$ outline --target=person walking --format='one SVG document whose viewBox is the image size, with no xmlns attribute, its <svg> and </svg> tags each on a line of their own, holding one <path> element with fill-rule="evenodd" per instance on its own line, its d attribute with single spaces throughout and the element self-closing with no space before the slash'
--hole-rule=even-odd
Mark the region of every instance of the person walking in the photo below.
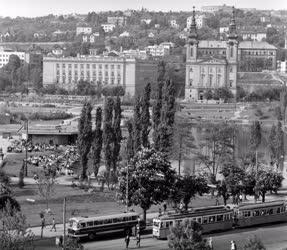
<svg viewBox="0 0 287 250">
<path fill-rule="evenodd" d="M 52 222 L 52 226 L 50 230 L 50 231 L 54 230 L 55 233 L 56 231 L 56 224 L 55 219 L 53 216 Z"/>
<path fill-rule="evenodd" d="M 229 249 L 233 250 L 237 250 L 237 247 L 235 241 L 231 240 L 231 248 Z"/>
<path fill-rule="evenodd" d="M 212 237 L 210 237 L 209 236 L 208 243 L 210 250 L 213 250 L 213 241 Z"/>
<path fill-rule="evenodd" d="M 130 236 L 129 232 L 128 232 L 125 238 L 126 249 L 128 249 L 130 240 Z"/>
</svg>

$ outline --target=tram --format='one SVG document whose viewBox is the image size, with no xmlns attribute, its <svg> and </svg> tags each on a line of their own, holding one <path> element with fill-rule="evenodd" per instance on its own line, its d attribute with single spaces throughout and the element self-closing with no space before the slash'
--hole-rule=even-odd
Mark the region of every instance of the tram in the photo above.
<svg viewBox="0 0 287 250">
<path fill-rule="evenodd" d="M 166 239 L 170 233 L 170 228 L 185 220 L 198 222 L 202 227 L 202 233 L 208 233 L 218 231 L 226 231 L 237 227 L 240 228 L 279 222 L 287 222 L 287 205 L 286 201 L 271 201 L 271 202 L 248 204 L 244 204 L 232 207 L 230 206 L 214 206 L 199 208 L 195 208 L 186 212 L 174 213 L 168 213 L 153 219 L 153 237 L 160 239 Z"/>
<path fill-rule="evenodd" d="M 202 229 L 203 233 L 207 233 L 215 231 L 232 229 L 233 223 L 233 210 L 228 207 L 222 206 L 211 206 L 209 207 L 195 208 L 190 211 L 179 213 L 172 213 L 161 216 L 153 219 L 153 237 L 160 239 L 166 239 L 170 232 L 170 228 L 183 221 L 184 220 L 195 221 L 202 225 Z"/>
</svg>

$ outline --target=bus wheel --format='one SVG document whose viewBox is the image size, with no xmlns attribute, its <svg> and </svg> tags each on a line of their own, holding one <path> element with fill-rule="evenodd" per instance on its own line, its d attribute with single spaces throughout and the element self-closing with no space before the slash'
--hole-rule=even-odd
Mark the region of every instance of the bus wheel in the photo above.
<svg viewBox="0 0 287 250">
<path fill-rule="evenodd" d="M 95 233 L 90 233 L 89 232 L 88 237 L 90 240 L 94 240 L 96 237 Z"/>
</svg>

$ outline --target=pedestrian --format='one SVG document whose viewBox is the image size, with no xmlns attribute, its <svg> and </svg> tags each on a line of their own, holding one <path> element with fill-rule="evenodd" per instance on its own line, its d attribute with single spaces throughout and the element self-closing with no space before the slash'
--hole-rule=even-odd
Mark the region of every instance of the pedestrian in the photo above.
<svg viewBox="0 0 287 250">
<path fill-rule="evenodd" d="M 54 228 L 55 233 L 56 231 L 56 224 L 55 219 L 53 216 L 52 222 L 52 226 L 50 230 L 51 232 Z"/>
<path fill-rule="evenodd" d="M 43 231 L 45 227 L 45 218 L 44 215 L 41 219 L 41 239 L 43 236 Z"/>
<path fill-rule="evenodd" d="M 159 216 L 163 215 L 162 214 L 162 211 L 160 207 L 159 209 Z"/>
<path fill-rule="evenodd" d="M 239 198 L 240 203 L 242 203 L 243 199 L 242 193 L 241 195 L 240 193 Z"/>
<path fill-rule="evenodd" d="M 183 204 L 181 200 L 179 207 L 180 211 L 184 210 L 183 209 Z"/>
<path fill-rule="evenodd" d="M 217 196 L 216 198 L 216 206 L 220 205 L 219 204 L 219 201 Z"/>
<path fill-rule="evenodd" d="M 128 232 L 125 238 L 126 248 L 127 249 L 128 249 L 130 240 L 130 236 L 129 232 Z"/>
<path fill-rule="evenodd" d="M 231 250 L 237 250 L 237 247 L 235 241 L 231 240 Z"/>
<path fill-rule="evenodd" d="M 213 241 L 212 237 L 209 237 L 208 243 L 210 250 L 213 250 Z"/>
<path fill-rule="evenodd" d="M 167 207 L 166 201 L 163 205 L 164 213 L 166 213 Z"/>
<path fill-rule="evenodd" d="M 136 237 L 136 244 L 139 249 L 140 247 L 140 239 L 141 241 L 140 235 L 140 231 L 138 231 Z"/>
</svg>

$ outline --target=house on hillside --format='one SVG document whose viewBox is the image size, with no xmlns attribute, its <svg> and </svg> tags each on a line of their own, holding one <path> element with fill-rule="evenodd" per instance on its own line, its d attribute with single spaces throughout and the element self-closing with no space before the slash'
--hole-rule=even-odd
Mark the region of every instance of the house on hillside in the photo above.
<svg viewBox="0 0 287 250">
<path fill-rule="evenodd" d="M 118 36 L 120 37 L 129 37 L 130 35 L 130 33 L 126 31 L 125 31 Z"/>
</svg>

